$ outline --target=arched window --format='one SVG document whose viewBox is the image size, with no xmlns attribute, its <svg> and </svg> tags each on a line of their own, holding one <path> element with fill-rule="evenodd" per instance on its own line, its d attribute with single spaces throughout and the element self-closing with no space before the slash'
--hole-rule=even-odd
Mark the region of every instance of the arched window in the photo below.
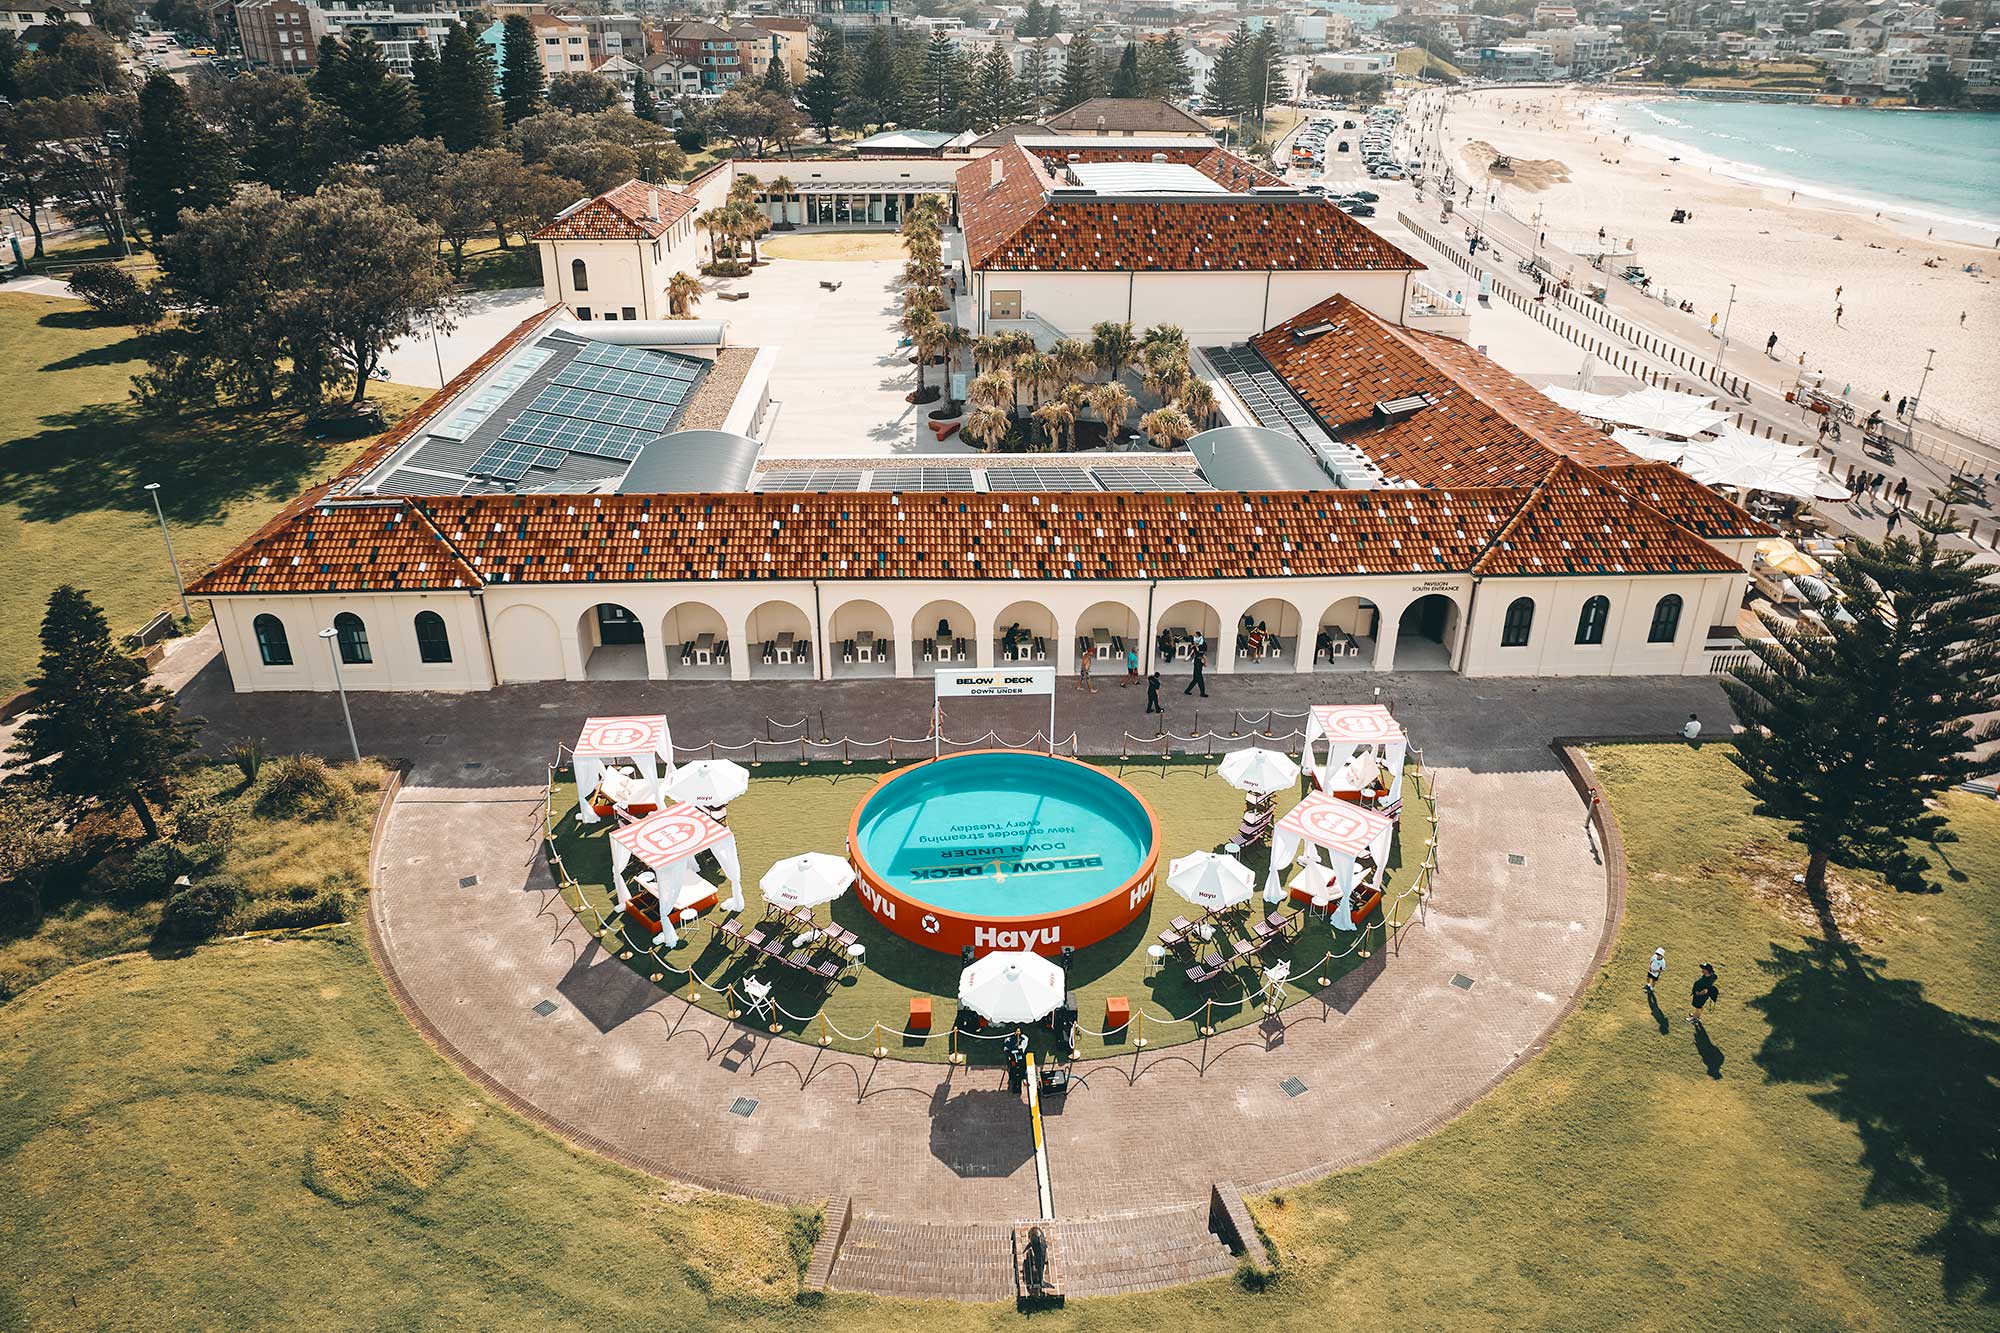
<svg viewBox="0 0 2000 1333">
<path fill-rule="evenodd" d="M 294 665 L 286 630 L 282 621 L 274 615 L 266 613 L 255 616 L 253 630 L 262 662 L 265 666 L 287 666 Z"/>
<path fill-rule="evenodd" d="M 441 616 L 435 612 L 427 610 L 415 615 L 414 624 L 421 662 L 426 663 L 451 663 L 452 656 L 446 624 Z"/>
<path fill-rule="evenodd" d="M 586 264 L 582 259 L 573 259 L 571 265 L 572 290 L 579 292 L 588 291 L 589 287 Z"/>
<path fill-rule="evenodd" d="M 1535 606 L 1533 598 L 1521 597 L 1511 602 L 1505 615 L 1501 647 L 1522 647 L 1528 644 L 1532 628 Z"/>
<path fill-rule="evenodd" d="M 1650 626 L 1648 642 L 1656 644 L 1670 644 L 1675 641 L 1683 604 L 1682 598 L 1676 594 L 1667 594 L 1656 603 Z"/>
<path fill-rule="evenodd" d="M 1583 605 L 1579 618 L 1575 641 L 1579 645 L 1602 645 L 1608 617 L 1609 605 L 1608 598 L 1600 595 L 1589 598 Z"/>
<path fill-rule="evenodd" d="M 352 665 L 372 664 L 372 655 L 365 626 L 361 618 L 350 612 L 343 612 L 335 616 L 334 625 L 341 663 Z"/>
</svg>

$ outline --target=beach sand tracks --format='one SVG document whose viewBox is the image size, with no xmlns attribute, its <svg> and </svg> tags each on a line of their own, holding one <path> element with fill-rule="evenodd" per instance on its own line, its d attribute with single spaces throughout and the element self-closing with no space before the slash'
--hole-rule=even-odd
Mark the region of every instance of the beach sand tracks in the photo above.
<svg viewBox="0 0 2000 1333">
<path fill-rule="evenodd" d="M 1526 159 L 1503 153 L 1488 142 L 1476 139 L 1467 141 L 1462 150 L 1463 158 L 1474 174 L 1480 176 L 1504 177 L 1507 182 L 1524 190 L 1537 191 L 1569 183 L 1570 175 L 1567 165 L 1556 159 Z"/>
</svg>

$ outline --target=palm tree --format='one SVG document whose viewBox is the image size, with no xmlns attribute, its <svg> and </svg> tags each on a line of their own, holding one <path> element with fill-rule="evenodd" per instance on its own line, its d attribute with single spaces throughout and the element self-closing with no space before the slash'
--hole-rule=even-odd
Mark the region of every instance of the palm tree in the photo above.
<svg viewBox="0 0 2000 1333">
<path fill-rule="evenodd" d="M 728 223 L 725 209 L 721 207 L 705 211 L 696 218 L 696 225 L 707 235 L 711 268 L 719 261 L 717 238 L 726 232 Z"/>
<path fill-rule="evenodd" d="M 1147 349 L 1144 356 L 1143 382 L 1145 387 L 1159 398 L 1163 405 L 1174 401 L 1191 376 L 1185 350 L 1166 344 L 1161 344 Z"/>
<path fill-rule="evenodd" d="M 1076 407 L 1067 397 L 1059 396 L 1050 399 L 1035 410 L 1033 416 L 1042 427 L 1049 448 L 1054 451 L 1072 435 L 1076 424 Z"/>
<path fill-rule="evenodd" d="M 1039 408 L 1044 390 L 1052 384 L 1054 378 L 1052 363 L 1048 355 L 1036 349 L 1022 353 L 1015 359 L 1014 368 L 1018 380 L 1029 389 L 1031 401 L 1030 411 Z"/>
<path fill-rule="evenodd" d="M 906 286 L 939 287 L 943 277 L 943 268 L 938 259 L 912 254 L 906 261 L 900 277 Z"/>
<path fill-rule="evenodd" d="M 1185 332 L 1180 326 L 1169 323 L 1162 323 L 1148 328 L 1140 340 L 1142 352 L 1150 359 L 1156 348 L 1168 348 L 1176 350 L 1185 358 L 1189 345 Z"/>
<path fill-rule="evenodd" d="M 1014 403 L 1015 389 L 1011 376 L 1004 370 L 994 369 L 976 376 L 968 388 L 968 401 L 976 406 L 1003 407 Z"/>
<path fill-rule="evenodd" d="M 1200 429 L 1205 429 L 1213 422 L 1219 407 L 1216 395 L 1209 383 L 1197 377 L 1190 376 L 1181 387 L 1178 401 L 1181 408 Z"/>
<path fill-rule="evenodd" d="M 1055 378 L 1066 385 L 1073 382 L 1088 370 L 1091 363 L 1091 353 L 1085 345 L 1075 339 L 1065 338 L 1054 342 L 1047 352 Z"/>
<path fill-rule="evenodd" d="M 1176 406 L 1169 404 L 1147 414 L 1141 421 L 1141 429 L 1158 448 L 1169 449 L 1184 443 L 1194 432 L 1192 424 L 1184 413 Z"/>
<path fill-rule="evenodd" d="M 972 410 L 961 427 L 966 437 L 989 452 L 1007 437 L 1012 425 L 1012 415 L 1003 407 L 990 404 L 981 404 Z"/>
<path fill-rule="evenodd" d="M 1117 438 L 1125 421 L 1136 404 L 1136 400 L 1120 381 L 1113 380 L 1090 390 L 1088 396 L 1090 406 L 1104 422 L 1106 447 L 1110 447 Z"/>
<path fill-rule="evenodd" d="M 789 219 L 786 209 L 786 201 L 797 192 L 797 185 L 787 176 L 782 174 L 770 183 L 768 194 L 780 211 L 780 221 L 789 224 Z"/>
<path fill-rule="evenodd" d="M 755 204 L 747 201 L 740 201 L 730 206 L 735 218 L 735 234 L 738 239 L 747 241 L 750 249 L 749 262 L 754 266 L 760 262 L 757 247 L 757 239 L 771 229 L 770 221 Z"/>
<path fill-rule="evenodd" d="M 693 307 L 698 303 L 704 293 L 699 280 L 684 271 L 674 273 L 667 287 L 667 294 L 670 304 L 670 310 L 674 318 L 692 318 Z"/>
<path fill-rule="evenodd" d="M 1136 349 L 1132 327 L 1129 323 L 1106 321 L 1093 326 L 1091 345 L 1091 358 L 1099 373 L 1114 382 L 1134 360 Z"/>
<path fill-rule="evenodd" d="M 916 401 L 920 403 L 930 401 L 926 398 L 925 369 L 927 364 L 944 350 L 948 336 L 948 328 L 930 311 L 921 308 L 915 313 L 927 317 L 911 330 L 912 345 L 916 353 L 917 376 L 916 381 Z"/>
</svg>

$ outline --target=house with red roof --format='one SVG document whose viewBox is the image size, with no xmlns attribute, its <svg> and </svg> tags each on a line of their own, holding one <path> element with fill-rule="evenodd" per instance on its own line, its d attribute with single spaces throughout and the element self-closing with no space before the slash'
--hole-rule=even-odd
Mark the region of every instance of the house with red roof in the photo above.
<svg viewBox="0 0 2000 1333">
<path fill-rule="evenodd" d="M 697 196 L 682 189 L 635 180 L 569 206 L 530 237 L 539 246 L 546 304 L 567 307 L 583 320 L 658 320 L 670 317 L 667 289 L 676 272 L 697 273 L 703 259 L 703 240 L 694 220 L 700 205 Z"/>
</svg>

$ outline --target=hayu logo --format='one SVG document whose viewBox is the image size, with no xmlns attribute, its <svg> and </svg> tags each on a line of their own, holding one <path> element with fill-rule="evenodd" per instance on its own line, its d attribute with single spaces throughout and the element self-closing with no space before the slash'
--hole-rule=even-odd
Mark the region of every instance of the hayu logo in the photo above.
<svg viewBox="0 0 2000 1333">
<path fill-rule="evenodd" d="M 1145 881 L 1133 886 L 1128 895 L 1128 909 L 1136 909 L 1151 896 L 1152 886 L 1150 881 Z"/>
<path fill-rule="evenodd" d="M 975 929 L 975 947 L 1005 950 L 1032 950 L 1039 942 L 1054 946 L 1060 942 L 1060 926 L 1051 926 L 1023 931 L 980 927 Z"/>
<path fill-rule="evenodd" d="M 865 882 L 857 886 L 873 912 L 879 917 L 885 920 L 894 921 L 896 914 L 896 903 Z"/>
</svg>

